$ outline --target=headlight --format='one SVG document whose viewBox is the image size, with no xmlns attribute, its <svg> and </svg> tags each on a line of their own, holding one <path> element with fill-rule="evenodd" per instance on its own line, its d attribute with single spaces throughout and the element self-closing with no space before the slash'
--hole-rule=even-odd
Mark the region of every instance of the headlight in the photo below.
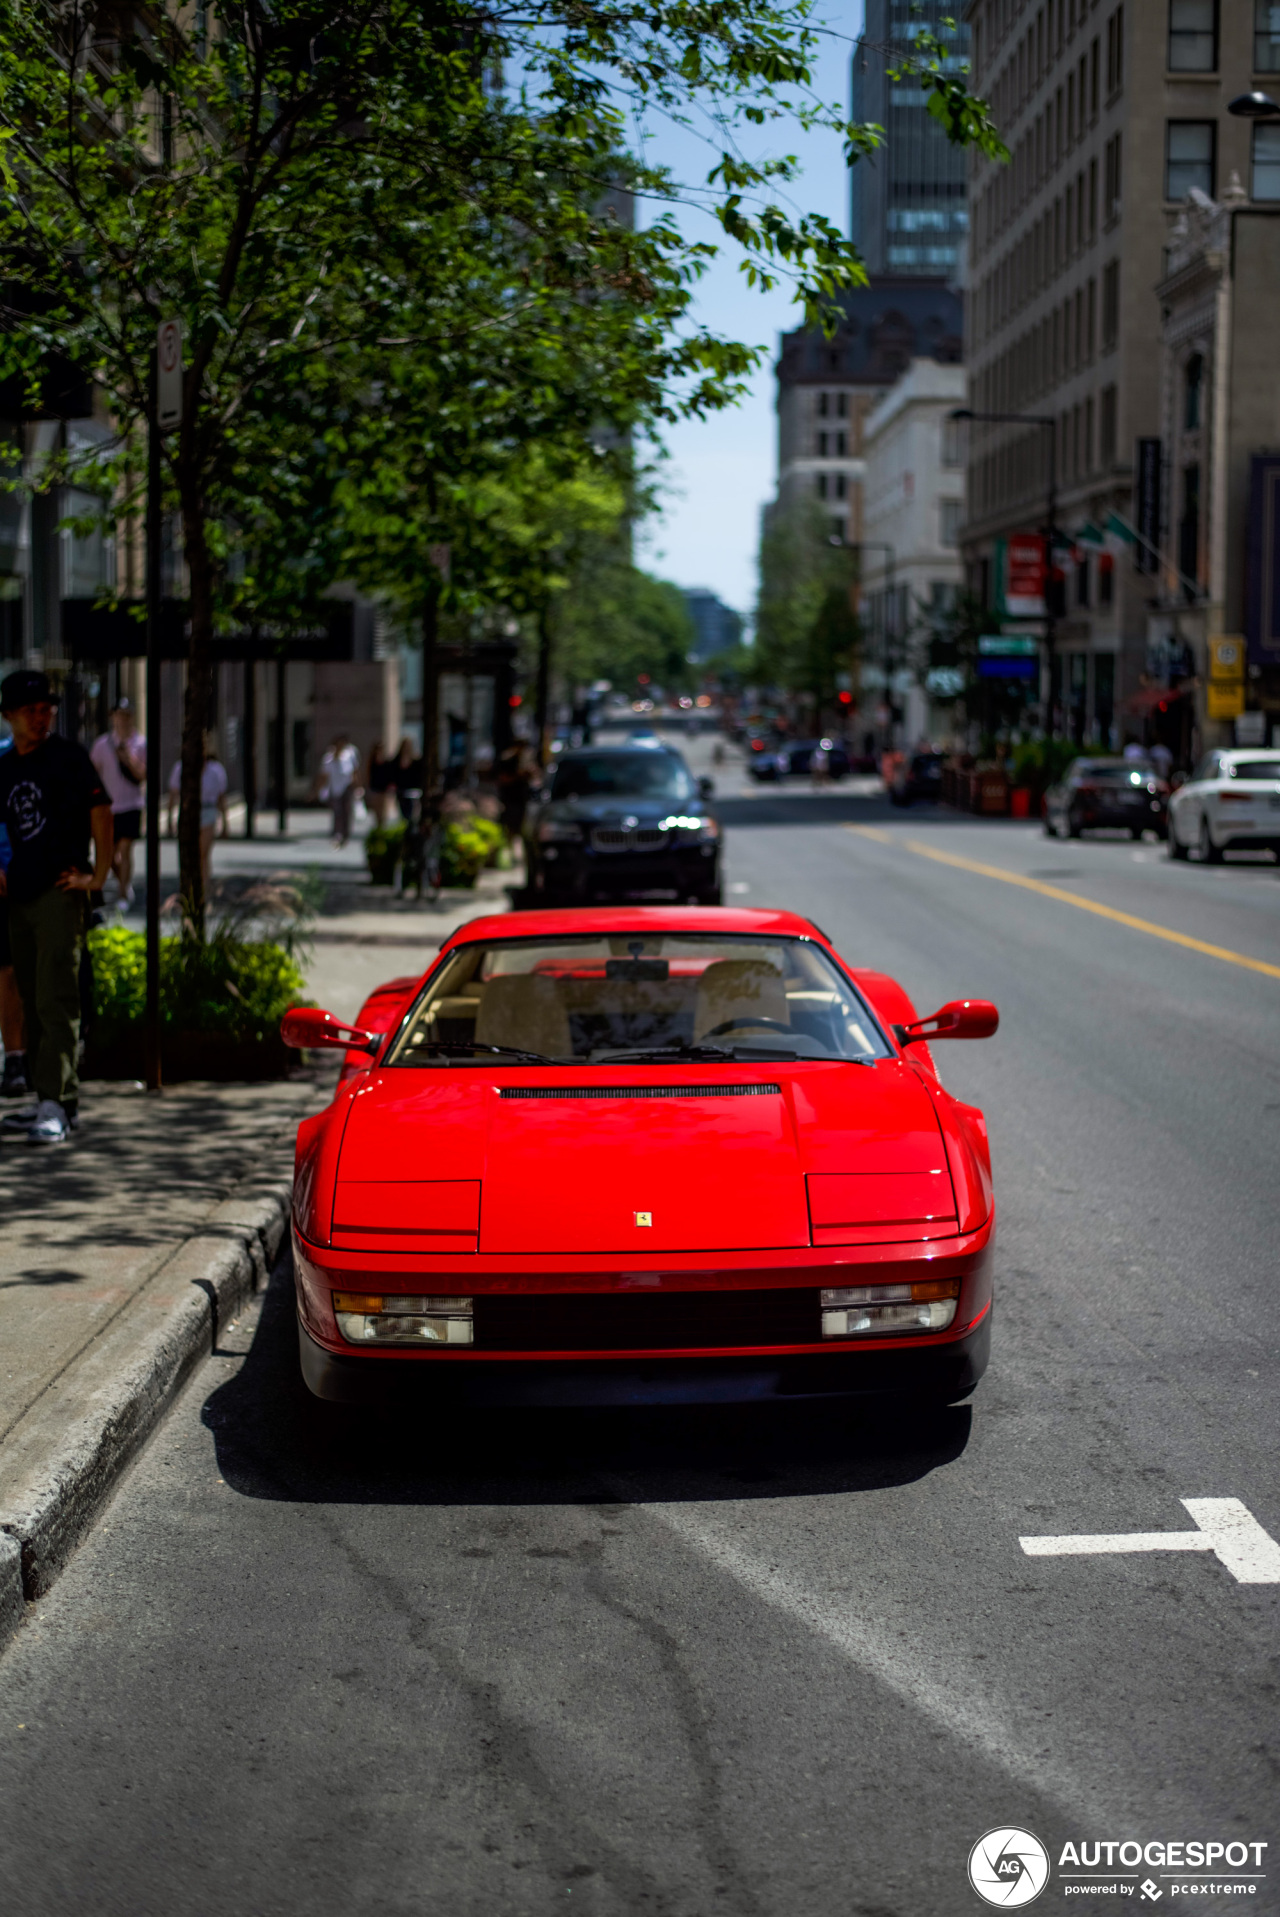
<svg viewBox="0 0 1280 1917">
<path fill-rule="evenodd" d="M 537 831 L 538 841 L 543 844 L 563 842 L 580 842 L 583 836 L 581 827 L 576 824 L 546 820 L 539 825 Z"/>
<path fill-rule="evenodd" d="M 718 838 L 718 826 L 715 820 L 696 815 L 670 815 L 659 822 L 659 829 L 665 831 L 674 831 L 687 834 L 699 841 L 712 841 Z"/>
<path fill-rule="evenodd" d="M 420 1345 L 426 1343 L 473 1344 L 473 1300 L 469 1297 L 451 1297 L 333 1292 L 333 1303 L 338 1328 L 344 1339 L 357 1344 Z"/>
<path fill-rule="evenodd" d="M 822 1337 L 832 1338 L 943 1330 L 954 1321 L 960 1288 L 958 1278 L 825 1289 L 821 1290 Z"/>
</svg>

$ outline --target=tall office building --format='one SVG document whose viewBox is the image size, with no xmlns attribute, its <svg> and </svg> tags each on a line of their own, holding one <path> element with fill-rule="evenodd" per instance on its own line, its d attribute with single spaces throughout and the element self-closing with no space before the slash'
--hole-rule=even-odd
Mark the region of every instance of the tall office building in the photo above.
<svg viewBox="0 0 1280 1917">
<path fill-rule="evenodd" d="M 681 589 L 696 632 L 696 639 L 689 656 L 691 662 L 700 664 L 720 653 L 732 651 L 742 644 L 744 622 L 742 616 L 726 604 L 708 587 Z"/>
<path fill-rule="evenodd" d="M 921 27 L 926 27 L 948 43 L 947 63 L 958 68 L 968 59 L 969 26 L 944 27 L 943 20 L 960 12 L 959 5 L 920 4 L 920 0 L 866 0 L 864 26 L 852 61 L 852 109 L 855 120 L 881 125 L 887 138 L 881 148 L 852 168 L 851 236 L 872 275 L 953 280 L 963 271 L 966 225 L 966 162 L 963 150 L 950 144 L 940 123 L 928 112 L 926 93 L 914 79 L 890 79 L 897 57 L 906 57 Z"/>
<path fill-rule="evenodd" d="M 1009 536 L 1045 526 L 1051 452 L 1056 455 L 1056 524 L 1074 539 L 1119 522 L 1135 527 L 1187 577 L 1175 598 L 1214 592 L 1210 548 L 1226 502 L 1208 496 L 1209 450 L 1194 454 L 1199 398 L 1184 400 L 1196 424 L 1179 442 L 1176 471 L 1161 433 L 1161 284 L 1178 224 L 1194 193 L 1234 203 L 1280 201 L 1280 145 L 1272 124 L 1231 117 L 1227 102 L 1280 72 L 1280 24 L 1269 0 L 969 0 L 975 90 L 989 101 L 1012 158 L 1007 166 L 972 157 L 968 288 L 970 403 L 976 411 L 1026 414 L 1047 424 L 973 424 L 968 467 L 968 519 L 963 538 L 972 578 L 987 590 Z M 1058 723 L 1079 739 L 1107 739 L 1157 726 L 1158 696 L 1193 678 L 1181 646 L 1169 647 L 1169 573 L 1143 549 L 1100 550 L 1078 542 L 1060 587 L 1065 600 L 1056 628 L 1054 701 Z M 1258 442 L 1276 442 L 1274 381 L 1253 396 Z M 1192 336 L 1181 345 L 1178 375 L 1189 389 L 1209 350 Z M 1262 300 L 1255 321 L 1275 325 Z"/>
<path fill-rule="evenodd" d="M 961 294 L 946 282 L 915 277 L 883 278 L 840 295 L 842 322 L 832 338 L 804 328 L 783 335 L 776 365 L 778 430 L 777 507 L 785 508 L 807 494 L 828 512 L 832 538 L 856 544 L 863 540 L 862 491 L 864 472 L 863 427 L 867 412 L 917 359 L 930 359 L 944 365 L 959 365 L 963 355 L 964 310 Z"/>
</svg>

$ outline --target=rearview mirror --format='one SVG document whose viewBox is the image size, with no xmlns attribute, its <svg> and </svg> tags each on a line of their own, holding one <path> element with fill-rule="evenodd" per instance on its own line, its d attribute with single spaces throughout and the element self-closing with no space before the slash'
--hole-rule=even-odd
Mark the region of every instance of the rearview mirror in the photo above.
<svg viewBox="0 0 1280 1917">
<path fill-rule="evenodd" d="M 281 1039 L 286 1046 L 296 1049 L 336 1048 L 346 1050 L 355 1049 L 372 1053 L 376 1052 L 385 1034 L 370 1033 L 336 1020 L 331 1013 L 314 1007 L 296 1007 L 286 1012 L 281 1023 Z"/>
<path fill-rule="evenodd" d="M 704 800 L 713 797 L 715 790 L 714 782 L 709 776 L 701 776 L 698 781 L 699 794 Z"/>
<path fill-rule="evenodd" d="M 902 1045 L 945 1038 L 960 1039 L 982 1039 L 993 1035 L 998 1030 L 999 1016 L 997 1008 L 990 1001 L 965 1000 L 949 1002 L 933 1015 L 906 1025 L 894 1025 L 895 1034 Z"/>
</svg>

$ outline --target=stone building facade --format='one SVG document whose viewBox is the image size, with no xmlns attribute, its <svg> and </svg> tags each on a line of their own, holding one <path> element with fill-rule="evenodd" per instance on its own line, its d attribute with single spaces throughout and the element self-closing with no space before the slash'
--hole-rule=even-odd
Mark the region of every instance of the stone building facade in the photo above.
<svg viewBox="0 0 1280 1917">
<path fill-rule="evenodd" d="M 1236 176 L 1263 185 L 1269 134 L 1227 114 L 1228 101 L 1280 67 L 1280 31 L 1271 39 L 1272 8 L 1247 0 L 1194 6 L 1173 0 L 969 0 L 975 89 L 988 99 L 1012 156 L 1006 167 L 975 156 L 970 173 L 969 339 L 970 405 L 978 412 L 1017 413 L 1054 424 L 973 424 L 970 435 L 965 553 L 974 586 L 990 594 L 999 541 L 1046 524 L 1051 444 L 1056 455 L 1057 523 L 1070 538 L 1115 519 L 1153 539 L 1170 517 L 1161 436 L 1160 283 L 1170 234 L 1193 189 L 1213 198 Z M 1187 664 L 1160 643 L 1164 625 L 1153 576 L 1128 545 L 1110 568 L 1077 544 L 1056 628 L 1054 703 L 1057 722 L 1084 740 L 1149 729 L 1169 667 Z M 1047 660 L 1041 686 L 1041 717 L 1051 696 Z"/>
</svg>

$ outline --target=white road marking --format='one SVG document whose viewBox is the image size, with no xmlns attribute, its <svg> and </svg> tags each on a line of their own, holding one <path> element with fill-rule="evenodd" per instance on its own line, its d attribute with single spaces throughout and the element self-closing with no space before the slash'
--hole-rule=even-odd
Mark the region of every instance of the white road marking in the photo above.
<svg viewBox="0 0 1280 1917">
<path fill-rule="evenodd" d="M 1088 1820 L 1103 1813 L 1104 1801 L 1063 1755 L 1044 1747 L 1041 1727 L 993 1696 L 989 1671 L 969 1662 L 965 1649 L 948 1635 L 931 1646 L 918 1628 L 903 1628 L 912 1622 L 912 1610 L 864 1596 L 864 1602 L 816 1589 L 776 1560 L 776 1545 L 761 1553 L 736 1534 L 748 1523 L 741 1514 L 711 1516 L 699 1504 L 644 1504 L 647 1513 L 770 1609 L 820 1638 L 843 1658 L 933 1721 L 942 1731 L 979 1752 L 983 1758 L 1055 1799 L 1064 1815 Z M 621 1476 L 615 1481 L 621 1495 L 635 1500 L 637 1486 Z M 756 1530 L 756 1513 L 751 1513 L 750 1530 Z"/>
<path fill-rule="evenodd" d="M 1028 1556 L 1053 1556 L 1184 1551 L 1211 1551 L 1238 1582 L 1254 1584 L 1280 1583 L 1280 1547 L 1239 1499 L 1180 1499 L 1198 1528 L 1193 1531 L 1020 1537 L 1020 1546 Z"/>
</svg>

